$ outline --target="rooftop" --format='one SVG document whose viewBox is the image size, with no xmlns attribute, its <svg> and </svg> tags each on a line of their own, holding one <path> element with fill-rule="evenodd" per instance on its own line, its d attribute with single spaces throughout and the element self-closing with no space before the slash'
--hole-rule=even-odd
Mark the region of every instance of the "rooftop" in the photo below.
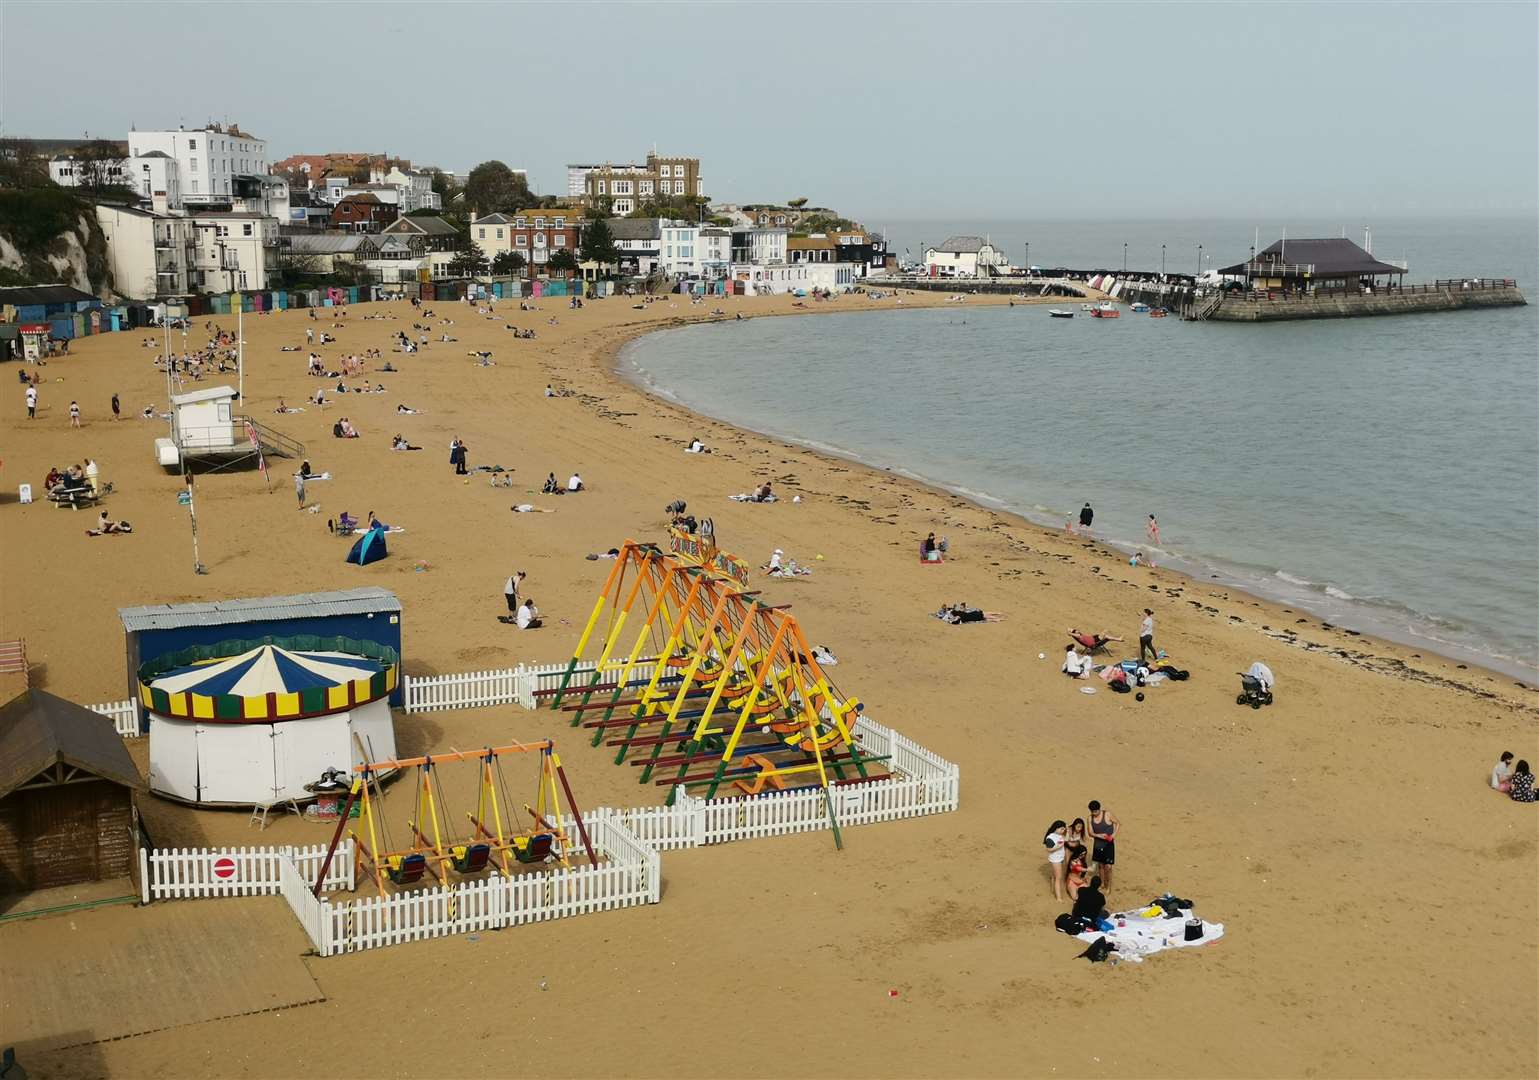
<svg viewBox="0 0 1539 1080">
<path fill-rule="evenodd" d="M 0 305 L 23 306 L 69 303 L 92 300 L 93 296 L 72 286 L 63 284 L 40 285 L 0 288 Z"/>
<path fill-rule="evenodd" d="M 28 689 L 0 708 L 0 798 L 61 763 L 131 788 L 141 787 L 142 779 L 111 719 L 84 707 L 40 690 Z"/>
<path fill-rule="evenodd" d="M 454 226 L 440 217 L 431 215 L 406 215 L 395 222 L 385 231 L 393 233 L 413 232 L 423 235 L 453 235 L 459 232 Z"/>
<path fill-rule="evenodd" d="M 1404 268 L 1377 260 L 1372 254 L 1351 240 L 1344 238 L 1281 239 L 1255 255 L 1255 263 L 1286 266 L 1297 272 L 1299 267 L 1308 267 L 1312 277 L 1361 276 L 1402 273 Z M 1243 262 L 1220 270 L 1222 274 L 1246 274 L 1249 264 Z"/>
<path fill-rule="evenodd" d="M 362 587 L 354 589 L 241 599 L 168 605 L 157 605 L 120 609 L 119 614 L 126 631 L 158 630 L 198 625 L 225 625 L 269 620 L 401 611 L 400 601 L 388 590 L 377 587 Z"/>
<path fill-rule="evenodd" d="M 950 237 L 940 244 L 935 246 L 932 250 L 955 253 L 978 253 L 987 242 L 983 237 L 972 235 L 958 235 Z"/>
</svg>

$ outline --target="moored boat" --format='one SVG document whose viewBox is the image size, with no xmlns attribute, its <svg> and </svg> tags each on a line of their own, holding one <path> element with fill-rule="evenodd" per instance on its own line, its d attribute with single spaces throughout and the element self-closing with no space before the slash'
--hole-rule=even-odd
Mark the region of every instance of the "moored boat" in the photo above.
<svg viewBox="0 0 1539 1080">
<path fill-rule="evenodd" d="M 1150 309 L 1149 305 L 1141 301 L 1139 301 L 1132 304 L 1130 308 L 1131 312 L 1139 313 L 1148 312 Z"/>
<path fill-rule="evenodd" d="M 1149 310 L 1149 314 L 1151 318 L 1161 318 L 1169 316 L 1169 311 L 1163 307 L 1157 307 Z"/>
<path fill-rule="evenodd" d="M 1073 318 L 1075 313 L 1071 310 L 1061 309 L 1054 308 L 1049 311 L 1050 317 L 1057 318 Z"/>
<path fill-rule="evenodd" d="M 1093 318 L 1114 319 L 1120 317 L 1120 311 L 1117 306 L 1109 303 L 1104 302 L 1090 311 Z"/>
</svg>

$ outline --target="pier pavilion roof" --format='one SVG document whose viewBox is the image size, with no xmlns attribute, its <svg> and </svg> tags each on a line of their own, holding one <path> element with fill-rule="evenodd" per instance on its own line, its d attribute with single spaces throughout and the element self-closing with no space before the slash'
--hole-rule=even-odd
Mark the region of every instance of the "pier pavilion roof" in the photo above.
<svg viewBox="0 0 1539 1080">
<path fill-rule="evenodd" d="M 1274 268 L 1271 272 L 1284 276 L 1296 276 L 1305 272 L 1316 278 L 1381 275 L 1404 273 L 1405 267 L 1382 262 L 1352 240 L 1342 238 L 1280 240 L 1257 254 L 1253 261 L 1222 268 L 1219 273 L 1238 275 L 1268 272 L 1269 267 Z"/>
</svg>

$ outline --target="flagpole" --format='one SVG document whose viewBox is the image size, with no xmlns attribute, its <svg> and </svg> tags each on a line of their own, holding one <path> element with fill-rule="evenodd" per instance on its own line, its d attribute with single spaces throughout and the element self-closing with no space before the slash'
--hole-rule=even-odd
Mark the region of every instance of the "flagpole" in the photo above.
<svg viewBox="0 0 1539 1080">
<path fill-rule="evenodd" d="M 243 412 L 248 412 L 244 394 L 244 372 L 243 301 L 238 309 L 237 337 L 238 341 L 238 353 L 237 357 L 238 375 L 238 397 Z"/>
</svg>

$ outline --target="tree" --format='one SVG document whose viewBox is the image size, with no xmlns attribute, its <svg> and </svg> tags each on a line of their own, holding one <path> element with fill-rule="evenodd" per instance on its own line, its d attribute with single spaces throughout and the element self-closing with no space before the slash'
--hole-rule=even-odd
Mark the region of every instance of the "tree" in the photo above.
<svg viewBox="0 0 1539 1080">
<path fill-rule="evenodd" d="M 482 163 L 470 171 L 464 191 L 466 202 L 480 214 L 515 211 L 537 201 L 531 194 L 524 176 L 514 172 L 501 161 L 493 160 Z"/>
<path fill-rule="evenodd" d="M 440 169 L 431 170 L 431 185 L 433 192 L 439 195 L 443 205 L 447 206 L 460 191 L 460 186 L 453 176 Z"/>
<path fill-rule="evenodd" d="M 805 206 L 809 200 L 805 197 L 799 197 L 787 200 L 787 206 L 794 209 L 799 209 Z"/>
<path fill-rule="evenodd" d="M 472 277 L 486 272 L 489 266 L 488 261 L 482 252 L 478 248 L 470 247 L 457 252 L 449 264 L 449 269 L 452 276 L 457 277 Z"/>
<path fill-rule="evenodd" d="M 620 256 L 606 220 L 599 218 L 593 220 L 584 231 L 581 244 L 581 259 L 585 261 L 614 265 L 618 264 Z"/>
<path fill-rule="evenodd" d="M 524 255 L 516 251 L 505 251 L 500 253 L 492 260 L 491 265 L 492 272 L 500 276 L 509 276 L 518 274 L 527 264 Z"/>
<path fill-rule="evenodd" d="M 578 268 L 578 261 L 570 249 L 562 248 L 555 251 L 550 257 L 547 264 L 551 269 L 565 274 L 575 272 Z"/>
<path fill-rule="evenodd" d="M 120 145 L 104 139 L 96 139 L 80 144 L 71 151 L 80 187 L 97 190 L 123 186 L 125 182 L 124 171 L 125 153 Z"/>
<path fill-rule="evenodd" d="M 34 141 L 25 138 L 7 137 L 0 140 L 0 187 L 24 188 L 51 185 L 47 160 L 38 150 Z"/>
</svg>

